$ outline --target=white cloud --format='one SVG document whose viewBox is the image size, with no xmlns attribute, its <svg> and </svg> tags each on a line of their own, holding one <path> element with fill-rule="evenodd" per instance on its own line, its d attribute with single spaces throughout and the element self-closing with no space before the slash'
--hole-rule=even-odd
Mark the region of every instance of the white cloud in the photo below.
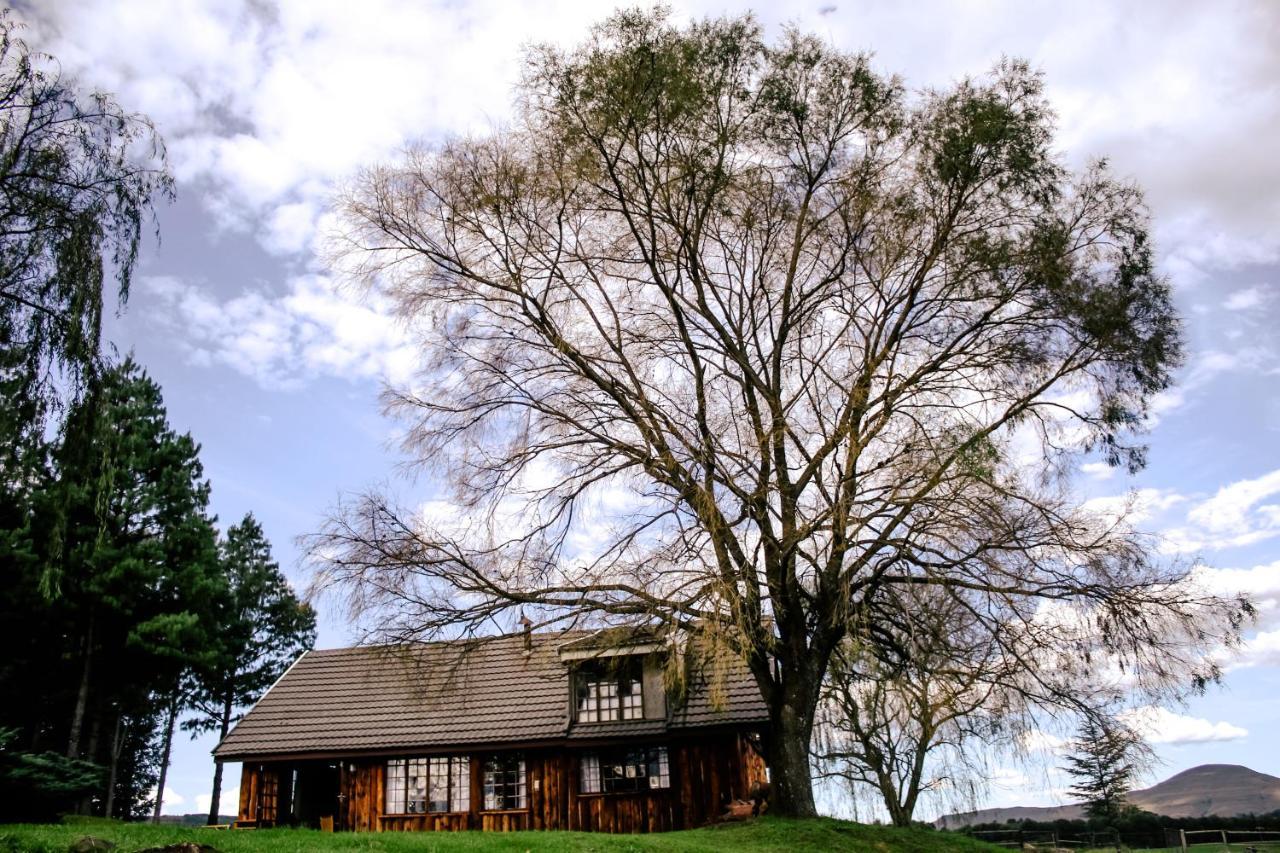
<svg viewBox="0 0 1280 853">
<path fill-rule="evenodd" d="M 1228 532 L 1237 533 L 1247 531 L 1254 522 L 1253 511 L 1261 501 L 1280 493 L 1280 469 L 1253 479 L 1241 480 L 1223 487 L 1211 498 L 1196 506 L 1188 512 L 1188 519 L 1201 525 L 1212 532 Z"/>
<path fill-rule="evenodd" d="M 1229 669 L 1240 669 L 1259 666 L 1270 667 L 1280 667 L 1280 630 L 1260 631 L 1247 640 L 1239 651 L 1228 663 Z"/>
<path fill-rule="evenodd" d="M 165 813 L 169 814 L 176 813 L 172 810 L 186 802 L 185 798 L 167 784 L 164 789 L 164 795 L 162 807 Z M 155 798 L 157 788 L 153 786 L 149 793 L 150 798 Z"/>
<path fill-rule="evenodd" d="M 1280 608 L 1280 560 L 1243 569 L 1235 568 L 1219 568 L 1200 566 L 1195 569 L 1195 579 L 1207 588 L 1222 592 L 1247 594 L 1266 607 L 1275 606 Z"/>
<path fill-rule="evenodd" d="M 1016 768 L 1008 767 L 996 767 L 991 772 L 990 784 L 997 789 L 1024 789 L 1030 785 L 1032 781 L 1026 773 Z"/>
<path fill-rule="evenodd" d="M 1095 480 L 1102 481 L 1109 480 L 1115 473 L 1116 469 L 1112 466 L 1104 462 L 1090 462 L 1082 465 L 1080 471 Z"/>
<path fill-rule="evenodd" d="M 408 139 L 476 131 L 508 115 L 525 43 L 544 40 L 573 45 L 619 1 L 531 0 L 516 14 L 501 0 L 454 3 L 447 0 L 369 0 L 353 15 L 350 5 L 329 0 L 213 0 L 169 5 L 158 15 L 149 4 L 93 0 L 68 0 L 27 9 L 34 24 L 30 39 L 92 85 L 115 91 L 128 106 L 151 115 L 167 138 L 179 177 L 213 182 L 212 200 L 224 195 L 268 220 L 276 206 L 320 200 L 316 187 L 371 161 L 391 157 Z M 770 31 L 792 21 L 848 49 L 875 49 L 880 69 L 903 74 L 910 86 L 946 85 L 961 75 L 985 72 L 1000 55 L 1026 56 L 1046 71 L 1049 94 L 1060 116 L 1060 144 L 1075 159 L 1107 154 L 1120 174 L 1134 174 L 1148 190 L 1174 274 L 1187 281 L 1213 267 L 1275 259 L 1280 244 L 1280 197 L 1256 189 L 1280 183 L 1280 165 L 1268 144 L 1280 133 L 1280 102 L 1273 91 L 1280 61 L 1268 40 L 1278 13 L 1270 2 L 1181 3 L 1173 14 L 1162 4 L 1119 10 L 1100 0 L 1055 9 L 1008 0 L 992 3 L 983 15 L 958 15 L 949 3 L 843 5 L 821 16 L 812 4 L 795 0 L 759 10 Z M 692 18 L 727 11 L 721 3 L 685 0 L 679 12 Z M 283 252 L 291 243 L 268 243 Z M 921 42 L 939 49 L 919 52 Z"/>
<path fill-rule="evenodd" d="M 1188 500 L 1185 496 L 1171 489 L 1141 488 L 1122 495 L 1096 497 L 1085 502 L 1083 506 L 1086 511 L 1098 513 L 1114 520 L 1125 519 L 1128 523 L 1138 525 Z"/>
<path fill-rule="evenodd" d="M 212 803 L 212 793 L 204 793 L 196 796 L 195 801 L 197 813 L 207 813 Z M 225 798 L 225 790 L 224 795 Z"/>
<path fill-rule="evenodd" d="M 1065 754 L 1071 748 L 1071 740 L 1039 729 L 1033 729 L 1019 736 L 1020 745 L 1029 752 L 1056 755 Z"/>
<path fill-rule="evenodd" d="M 516 15 L 500 0 L 466 3 L 368 0 L 355 15 L 350 5 L 329 0 L 283 0 L 267 5 L 248 0 L 211 0 L 180 4 L 158 15 L 145 3 L 123 4 L 109 0 L 73 0 L 32 9 L 31 39 L 89 85 L 115 92 L 123 104 L 151 116 L 166 139 L 176 175 L 185 182 L 205 181 L 211 188 L 201 196 L 225 224 L 247 230 L 265 221 L 259 237 L 268 250 L 287 255 L 309 248 L 296 229 L 308 219 L 296 206 L 323 207 L 334 181 L 371 162 L 392 157 L 411 139 L 477 131 L 509 112 L 512 88 L 521 70 L 523 44 L 543 40 L 573 43 L 613 5 L 586 0 L 532 0 Z"/>
<path fill-rule="evenodd" d="M 1266 295 L 1262 288 L 1255 286 L 1234 292 L 1227 298 L 1223 304 L 1226 309 L 1233 311 L 1243 311 L 1257 308 L 1264 303 Z"/>
<path fill-rule="evenodd" d="M 1207 349 L 1195 354 L 1175 387 L 1159 393 L 1153 398 L 1151 406 L 1152 417 L 1150 426 L 1154 426 L 1165 416 L 1182 408 L 1195 398 L 1195 394 L 1207 388 L 1222 375 L 1230 374 L 1265 373 L 1273 369 L 1277 360 L 1275 352 L 1266 345 L 1236 346 L 1230 352 L 1214 349 Z"/>
<path fill-rule="evenodd" d="M 309 274 L 291 277 L 286 294 L 276 296 L 264 290 L 248 290 L 225 300 L 195 285 L 162 276 L 142 280 L 143 289 L 160 302 L 155 315 L 185 350 L 191 363 L 203 366 L 224 363 L 267 388 L 296 388 L 305 379 L 324 374 L 344 378 L 377 378 L 398 384 L 406 382 L 413 372 L 418 352 L 408 331 L 392 317 L 385 303 L 362 299 L 342 289 L 325 276 Z"/>
<path fill-rule="evenodd" d="M 1250 545 L 1280 536 L 1280 501 L 1265 502 L 1280 495 L 1280 469 L 1255 478 L 1242 480 L 1221 487 L 1215 495 L 1198 503 L 1188 511 L 1185 524 L 1167 529 L 1163 532 L 1166 550 L 1172 553 L 1184 553 L 1205 550 L 1219 550 Z"/>
<path fill-rule="evenodd" d="M 299 201 L 278 206 L 267 216 L 266 231 L 262 238 L 265 245 L 269 250 L 277 254 L 288 254 L 300 252 L 312 246 L 317 234 L 317 225 L 321 212 L 317 204 L 309 201 Z"/>
<path fill-rule="evenodd" d="M 1214 722 L 1204 719 L 1176 713 L 1157 706 L 1145 706 L 1122 714 L 1122 718 L 1149 742 L 1155 744 L 1188 744 L 1236 740 L 1249 736 L 1246 729 L 1224 721 Z"/>
</svg>

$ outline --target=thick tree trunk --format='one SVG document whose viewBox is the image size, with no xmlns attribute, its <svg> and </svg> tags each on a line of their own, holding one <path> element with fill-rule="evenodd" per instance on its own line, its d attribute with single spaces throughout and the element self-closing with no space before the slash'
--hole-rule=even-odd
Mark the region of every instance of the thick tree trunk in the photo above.
<svg viewBox="0 0 1280 853">
<path fill-rule="evenodd" d="M 90 688 L 94 637 L 94 619 L 91 613 L 88 623 L 84 643 L 84 657 L 81 675 L 69 731 L 66 758 L 80 758 L 80 745 L 84 721 L 86 713 Z"/>
<path fill-rule="evenodd" d="M 813 728 L 814 706 L 808 690 L 794 680 L 789 680 L 781 692 L 785 698 L 771 710 L 772 731 L 768 739 L 767 756 L 771 777 L 770 812 L 790 817 L 811 817 L 816 815 L 810 760 L 810 743 Z"/>
<path fill-rule="evenodd" d="M 210 826 L 218 823 L 220 803 L 220 797 L 223 769 L 223 765 L 220 761 L 215 763 L 215 769 L 208 822 Z M 219 742 L 225 738 L 229 729 L 230 721 L 233 709 L 233 697 L 229 692 L 224 701 L 220 730 Z"/>
<path fill-rule="evenodd" d="M 176 698 L 170 701 L 166 721 L 164 739 L 157 786 L 157 790 L 152 819 L 152 823 L 159 823 L 162 811 L 164 792 L 167 779 L 167 772 L 170 762 L 172 740 L 179 706 L 179 702 Z"/>
</svg>

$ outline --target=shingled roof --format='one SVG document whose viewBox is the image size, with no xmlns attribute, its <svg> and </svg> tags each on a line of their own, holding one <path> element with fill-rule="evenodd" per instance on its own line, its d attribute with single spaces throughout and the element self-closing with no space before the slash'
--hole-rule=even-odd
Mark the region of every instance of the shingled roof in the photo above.
<svg viewBox="0 0 1280 853">
<path fill-rule="evenodd" d="M 481 640 L 310 651 L 303 655 L 234 728 L 213 752 L 218 760 L 241 760 L 271 756 L 398 751 L 413 748 L 447 748 L 654 734 L 719 725 L 761 725 L 768 721 L 767 709 L 750 674 L 741 663 L 731 663 L 713 690 L 707 678 L 693 680 L 684 704 L 669 711 L 667 719 L 570 726 L 570 668 L 561 657 L 561 649 L 589 635 L 579 632 L 531 635 L 528 652 L 523 634 Z"/>
</svg>

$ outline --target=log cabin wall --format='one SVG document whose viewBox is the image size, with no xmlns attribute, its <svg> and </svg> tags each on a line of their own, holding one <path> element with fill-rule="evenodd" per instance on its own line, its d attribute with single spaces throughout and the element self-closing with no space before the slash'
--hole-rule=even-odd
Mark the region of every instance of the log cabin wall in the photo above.
<svg viewBox="0 0 1280 853">
<path fill-rule="evenodd" d="M 483 753 L 470 755 L 470 807 L 468 812 L 416 814 L 384 814 L 386 758 L 354 757 L 340 761 L 341 813 L 335 821 L 335 828 L 355 831 L 572 830 L 624 833 L 669 831 L 703 825 L 719 816 L 732 799 L 748 799 L 753 786 L 766 780 L 765 763 L 742 733 L 711 734 L 695 739 L 667 739 L 653 743 L 669 747 L 670 787 L 637 793 L 580 793 L 579 756 L 590 748 L 566 747 L 522 751 L 525 761 L 528 805 L 525 809 L 493 811 L 483 809 Z M 240 819 L 248 823 L 260 819 L 264 773 L 288 779 L 288 765 L 245 765 L 242 773 Z"/>
<path fill-rule="evenodd" d="M 281 792 L 282 768 L 277 765 L 267 764 L 245 764 L 242 769 L 238 813 L 236 823 L 240 825 L 273 825 L 277 821 Z"/>
<path fill-rule="evenodd" d="M 261 765 L 245 763 L 242 767 L 237 823 L 247 824 L 257 822 L 257 799 L 262 767 Z"/>
</svg>

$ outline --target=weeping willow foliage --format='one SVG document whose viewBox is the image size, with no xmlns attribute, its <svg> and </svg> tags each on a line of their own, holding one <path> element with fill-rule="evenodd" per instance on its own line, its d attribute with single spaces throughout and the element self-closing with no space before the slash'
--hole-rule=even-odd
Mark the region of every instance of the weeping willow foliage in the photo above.
<svg viewBox="0 0 1280 853">
<path fill-rule="evenodd" d="M 125 304 L 145 225 L 156 201 L 171 198 L 173 185 L 161 140 L 147 117 L 126 112 L 106 93 L 84 93 L 62 75 L 55 59 L 32 52 L 19 36 L 20 25 L 7 11 L 0 15 L 0 387 L 4 401 L 3 426 L 5 436 L 39 435 L 49 414 L 82 391 L 100 364 L 102 311 L 110 288 L 121 305 Z M 13 456 L 15 441 L 5 441 L 6 456 Z"/>
</svg>

